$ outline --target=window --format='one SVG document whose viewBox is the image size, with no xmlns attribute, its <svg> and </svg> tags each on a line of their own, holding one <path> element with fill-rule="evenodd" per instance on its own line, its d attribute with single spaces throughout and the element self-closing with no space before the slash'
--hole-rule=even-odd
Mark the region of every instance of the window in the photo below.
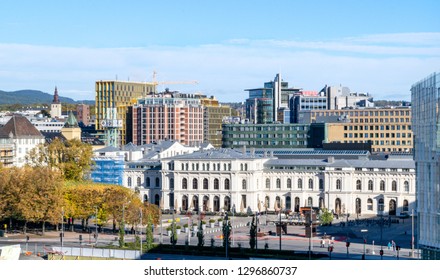
<svg viewBox="0 0 440 280">
<path fill-rule="evenodd" d="M 245 179 L 243 179 L 242 182 L 242 189 L 245 190 L 246 190 L 247 187 L 247 183 Z"/>
<path fill-rule="evenodd" d="M 368 182 L 368 189 L 369 191 L 373 191 L 373 182 L 374 181 L 370 180 Z"/>
<path fill-rule="evenodd" d="M 219 181 L 216 177 L 216 179 L 214 179 L 214 190 L 219 190 Z"/>
<path fill-rule="evenodd" d="M 208 179 L 205 178 L 203 181 L 203 189 L 206 190 L 208 189 Z"/>
<path fill-rule="evenodd" d="M 171 177 L 169 183 L 170 181 L 170 189 L 173 190 L 174 188 L 174 179 L 172 178 Z"/>
<path fill-rule="evenodd" d="M 287 188 L 290 189 L 292 188 L 292 181 L 289 177 L 287 180 Z"/>
<path fill-rule="evenodd" d="M 150 187 L 151 183 L 150 181 L 150 177 L 147 177 L 146 180 L 146 187 Z"/>
<path fill-rule="evenodd" d="M 397 182 L 396 181 L 392 181 L 392 191 L 397 191 Z"/>
<path fill-rule="evenodd" d="M 132 178 L 130 177 L 128 177 L 127 181 L 128 187 L 131 187 L 132 185 Z"/>
<path fill-rule="evenodd" d="M 140 186 L 141 184 L 141 177 L 137 177 L 137 186 Z"/>
<path fill-rule="evenodd" d="M 230 188 L 230 183 L 229 179 L 225 179 L 224 184 L 224 188 L 225 190 L 229 190 Z"/>
<path fill-rule="evenodd" d="M 313 206 L 313 201 L 312 197 L 308 197 L 308 206 Z"/>
<path fill-rule="evenodd" d="M 313 189 L 313 179 L 309 179 L 308 183 L 308 187 L 309 189 Z"/>
<path fill-rule="evenodd" d="M 404 183 L 404 190 L 405 192 L 409 192 L 409 183 L 410 182 L 406 181 Z"/>
<path fill-rule="evenodd" d="M 193 181 L 193 189 L 198 189 L 198 183 L 197 179 L 194 178 Z"/>
<path fill-rule="evenodd" d="M 358 191 L 362 190 L 362 185 L 361 180 L 357 180 L 356 183 L 356 190 L 360 190 Z"/>
<path fill-rule="evenodd" d="M 182 180 L 182 189 L 187 189 L 187 180 L 188 179 L 184 178 Z"/>
<path fill-rule="evenodd" d="M 385 181 L 381 180 L 380 183 L 380 191 L 385 191 Z"/>
<path fill-rule="evenodd" d="M 279 190 L 281 187 L 281 179 L 277 178 L 276 182 L 276 186 Z"/>
<path fill-rule="evenodd" d="M 270 180 L 268 177 L 266 180 L 266 188 L 270 189 Z"/>
<path fill-rule="evenodd" d="M 160 179 L 157 177 L 155 180 L 155 187 L 159 187 L 160 185 Z"/>
<path fill-rule="evenodd" d="M 373 201 L 370 197 L 368 200 L 367 198 L 367 210 L 372 211 L 373 209 Z"/>
<path fill-rule="evenodd" d="M 302 189 L 303 185 L 302 187 L 302 179 L 298 179 L 298 189 Z"/>
<path fill-rule="evenodd" d="M 378 210 L 380 211 L 384 211 L 384 202 L 383 198 L 380 198 L 378 202 Z"/>
<path fill-rule="evenodd" d="M 341 190 L 342 188 L 341 180 L 339 179 L 337 179 L 336 182 L 336 188 L 337 190 Z"/>
<path fill-rule="evenodd" d="M 409 200 L 404 200 L 403 203 L 403 210 L 402 208 L 403 212 L 408 212 L 409 210 L 408 204 L 409 206 L 408 201 Z"/>
<path fill-rule="evenodd" d="M 323 179 L 319 179 L 319 190 L 323 190 L 324 188 L 324 183 Z"/>
</svg>

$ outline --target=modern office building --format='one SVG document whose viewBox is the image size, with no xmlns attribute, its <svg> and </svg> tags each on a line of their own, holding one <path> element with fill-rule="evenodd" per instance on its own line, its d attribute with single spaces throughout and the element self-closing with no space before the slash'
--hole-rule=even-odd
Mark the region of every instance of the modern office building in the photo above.
<svg viewBox="0 0 440 280">
<path fill-rule="evenodd" d="M 142 145 L 167 140 L 178 141 L 185 145 L 200 145 L 204 140 L 204 114 L 202 105 L 199 97 L 193 94 L 184 94 L 176 92 L 165 92 L 159 94 L 146 97 L 138 100 L 137 104 L 133 106 L 132 119 L 132 125 L 133 143 L 137 145 Z"/>
<path fill-rule="evenodd" d="M 222 145 L 222 127 L 223 119 L 230 117 L 232 112 L 230 107 L 219 104 L 218 100 L 212 96 L 209 98 L 203 96 L 200 100 L 203 107 L 204 131 L 204 142 L 212 144 L 216 148 L 220 148 Z"/>
<path fill-rule="evenodd" d="M 436 72 L 411 86 L 412 120 L 414 136 L 414 158 L 417 166 L 416 173 L 417 205 L 418 227 L 418 247 L 422 250 L 422 259 L 440 260 L 440 171 L 439 167 L 440 161 L 440 119 L 439 110 L 440 102 L 439 98 L 440 94 L 440 73 Z"/>
<path fill-rule="evenodd" d="M 411 153 L 413 150 L 413 141 L 411 117 L 411 107 L 386 107 L 382 108 L 359 108 L 353 109 L 304 111 L 299 114 L 298 122 L 302 124 L 319 123 L 325 123 L 327 127 L 327 143 L 371 143 L 372 147 L 372 152 L 406 152 Z"/>
<path fill-rule="evenodd" d="M 283 81 L 280 74 L 277 74 L 273 81 L 266 82 L 262 88 L 246 89 L 249 93 L 249 97 L 246 101 L 246 117 L 251 123 L 258 124 L 265 124 L 278 122 L 279 123 L 284 123 L 285 118 L 290 118 L 289 103 L 289 97 L 294 94 L 298 93 L 301 89 L 293 88 L 289 88 L 288 83 Z"/>
<path fill-rule="evenodd" d="M 310 142 L 309 144 L 311 126 L 307 124 L 231 124 L 225 123 L 222 127 L 223 142 L 222 147 L 227 148 L 253 147 L 256 148 L 305 148 L 310 147 Z M 325 137 L 323 133 L 321 137 Z M 322 142 L 323 138 L 319 141 Z"/>
<path fill-rule="evenodd" d="M 105 81 L 100 80 L 95 82 L 95 90 L 96 118 L 95 122 L 97 130 L 105 141 L 107 145 L 116 146 L 124 145 L 128 142 L 127 139 L 126 123 L 128 108 L 137 102 L 137 98 L 144 97 L 151 93 L 154 93 L 156 87 L 154 83 L 122 81 L 113 81 L 111 80 Z"/>
</svg>

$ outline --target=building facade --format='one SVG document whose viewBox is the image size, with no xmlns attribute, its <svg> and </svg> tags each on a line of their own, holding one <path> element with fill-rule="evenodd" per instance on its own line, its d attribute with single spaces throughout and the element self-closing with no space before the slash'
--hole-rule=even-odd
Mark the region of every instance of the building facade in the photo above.
<svg viewBox="0 0 440 280">
<path fill-rule="evenodd" d="M 77 120 L 78 122 L 82 122 L 85 126 L 89 126 L 90 124 L 91 117 L 90 114 L 90 105 L 80 104 L 76 107 L 77 116 Z"/>
<path fill-rule="evenodd" d="M 384 108 L 364 108 L 336 110 L 318 110 L 301 112 L 299 116 L 299 123 L 309 124 L 312 123 L 326 123 L 327 129 L 327 139 L 328 143 L 371 143 L 372 147 L 372 152 L 413 152 L 413 138 L 411 118 L 411 107 L 389 107 Z M 330 117 L 337 117 L 333 120 L 329 120 Z"/>
<path fill-rule="evenodd" d="M 128 111 L 128 107 L 136 103 L 137 98 L 144 97 L 151 93 L 154 93 L 156 87 L 154 83 L 149 83 L 122 81 L 102 81 L 102 80 L 95 83 L 95 106 L 96 121 L 95 119 L 96 130 L 100 132 L 101 137 L 105 139 L 107 145 L 118 146 L 124 145 L 131 141 L 127 141 L 126 127 L 126 116 Z"/>
<path fill-rule="evenodd" d="M 204 142 L 212 144 L 216 148 L 220 148 L 222 145 L 222 127 L 223 119 L 231 117 L 232 112 L 230 106 L 222 106 L 212 95 L 211 98 L 201 98 L 201 103 L 203 107 L 204 133 Z"/>
<path fill-rule="evenodd" d="M 133 143 L 137 145 L 142 145 L 167 140 L 178 141 L 185 145 L 200 145 L 204 140 L 204 111 L 199 98 L 191 94 L 171 93 L 166 92 L 157 96 L 152 96 L 140 99 L 137 104 L 133 106 L 133 121 L 132 123 Z"/>
<path fill-rule="evenodd" d="M 245 146 L 245 147 L 264 148 L 305 148 L 309 147 L 311 125 L 305 124 L 223 124 L 222 129 L 222 138 L 222 148 L 237 148 Z M 321 142 L 325 139 L 321 139 Z"/>
<path fill-rule="evenodd" d="M 436 72 L 411 86 L 412 116 L 412 120 L 414 135 L 414 156 L 417 167 L 416 179 L 417 191 L 418 240 L 418 245 L 422 252 L 422 259 L 440 260 L 440 192 L 439 188 L 440 182 L 440 172 L 439 168 L 440 156 L 440 113 L 439 109 L 440 103 L 439 99 L 440 93 L 440 73 Z"/>
<path fill-rule="evenodd" d="M 279 209 L 297 211 L 304 206 L 325 207 L 338 214 L 363 215 L 398 215 L 409 212 L 415 208 L 415 165 L 411 157 L 402 157 L 374 160 L 362 154 L 356 159 L 333 158 L 335 157 L 309 159 L 302 157 L 289 156 L 282 158 L 227 149 L 200 152 L 163 159 L 161 170 L 163 209 L 173 207 L 182 211 L 204 211 L 221 212 L 235 207 L 237 212 L 275 211 Z M 309 156 L 310 152 L 303 155 Z"/>
</svg>

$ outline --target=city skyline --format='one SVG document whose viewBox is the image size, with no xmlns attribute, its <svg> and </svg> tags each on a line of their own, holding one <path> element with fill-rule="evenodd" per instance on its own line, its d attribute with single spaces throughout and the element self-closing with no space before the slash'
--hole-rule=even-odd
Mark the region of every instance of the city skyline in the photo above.
<svg viewBox="0 0 440 280">
<path fill-rule="evenodd" d="M 158 90 L 170 89 L 214 95 L 222 102 L 243 102 L 247 97 L 246 88 L 260 87 L 279 73 L 289 86 L 318 91 L 325 85 L 344 85 L 354 92 L 369 92 L 375 99 L 410 100 L 410 86 L 428 74 L 439 70 L 440 58 L 440 20 L 436 15 L 440 2 L 428 1 L 369 1 L 365 3 L 342 1 L 304 3 L 297 1 L 275 1 L 268 5 L 264 1 L 242 2 L 226 1 L 209 3 L 168 1 L 164 3 L 145 1 L 132 1 L 128 3 L 116 1 L 77 1 L 73 3 L 59 3 L 51 1 L 17 1 L 4 4 L 0 19 L 0 60 L 4 68 L 0 73 L 0 89 L 8 91 L 31 89 L 52 93 L 54 86 L 58 86 L 60 95 L 76 99 L 94 99 L 94 83 L 98 80 L 152 81 L 153 71 L 157 72 L 156 81 L 179 81 L 198 80 L 198 85 L 178 84 L 159 86 Z"/>
</svg>

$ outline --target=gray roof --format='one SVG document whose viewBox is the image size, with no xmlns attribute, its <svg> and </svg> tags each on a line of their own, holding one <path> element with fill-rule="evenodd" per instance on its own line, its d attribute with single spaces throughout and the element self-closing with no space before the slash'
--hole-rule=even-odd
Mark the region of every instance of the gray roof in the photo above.
<svg viewBox="0 0 440 280">
<path fill-rule="evenodd" d="M 96 152 L 104 153 L 107 152 L 117 152 L 121 151 L 121 150 L 115 147 L 111 146 L 106 146 L 106 147 L 96 150 Z"/>
<path fill-rule="evenodd" d="M 131 142 L 122 147 L 122 150 L 125 151 L 138 151 L 142 150 L 142 147 L 135 145 Z"/>
<path fill-rule="evenodd" d="M 173 159 L 211 159 L 209 160 L 216 159 L 250 159 L 263 158 L 259 155 L 243 154 L 243 153 L 237 150 L 231 149 L 211 149 L 213 150 L 203 151 L 197 151 L 193 153 L 190 154 L 178 155 L 170 158 Z"/>
</svg>

